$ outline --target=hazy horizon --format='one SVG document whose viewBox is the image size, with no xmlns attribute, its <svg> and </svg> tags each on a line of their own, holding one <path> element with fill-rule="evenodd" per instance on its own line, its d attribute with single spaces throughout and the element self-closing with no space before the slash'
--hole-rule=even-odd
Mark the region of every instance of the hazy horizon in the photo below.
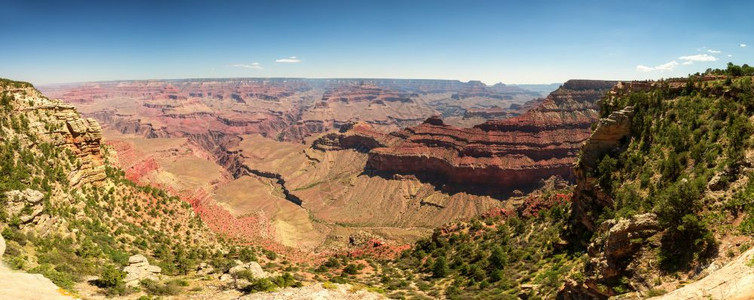
<svg viewBox="0 0 754 300">
<path fill-rule="evenodd" d="M 89 83 L 127 82 L 150 81 L 177 81 L 200 80 L 284 80 L 288 79 L 293 80 L 402 80 L 409 81 L 413 80 L 420 81 L 424 80 L 451 81 L 458 81 L 464 83 L 474 82 L 480 80 L 439 79 L 437 78 L 373 78 L 351 77 L 263 77 L 193 77 L 189 78 L 155 78 L 133 79 L 96 80 L 92 81 L 53 82 L 49 83 L 33 84 L 37 86 L 44 86 L 71 85 Z M 496 84 L 502 84 L 510 86 L 538 86 L 562 84 L 569 80 L 589 80 L 612 81 L 620 81 L 620 79 L 600 79 L 578 78 L 572 78 L 562 82 L 538 83 L 507 83 L 503 82 L 489 83 L 481 82 L 488 86 L 492 86 Z"/>
</svg>

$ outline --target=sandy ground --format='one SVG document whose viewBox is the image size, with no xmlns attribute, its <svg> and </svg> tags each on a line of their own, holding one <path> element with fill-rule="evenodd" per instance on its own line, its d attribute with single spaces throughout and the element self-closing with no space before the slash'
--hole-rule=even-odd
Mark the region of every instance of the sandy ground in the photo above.
<svg viewBox="0 0 754 300">
<path fill-rule="evenodd" d="M 350 285 L 335 284 L 330 288 L 325 288 L 319 284 L 315 284 L 298 288 L 286 288 L 276 292 L 251 294 L 240 298 L 246 300 L 271 300 L 275 299 L 300 300 L 309 300 L 313 299 L 320 300 L 338 299 L 349 300 L 360 300 L 387 299 L 380 294 L 375 293 L 364 290 L 353 290 Z"/>
</svg>

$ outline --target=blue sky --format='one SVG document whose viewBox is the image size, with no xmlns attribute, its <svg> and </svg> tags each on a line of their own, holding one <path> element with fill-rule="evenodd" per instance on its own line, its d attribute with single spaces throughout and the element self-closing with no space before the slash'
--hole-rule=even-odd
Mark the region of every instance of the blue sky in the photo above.
<svg viewBox="0 0 754 300">
<path fill-rule="evenodd" d="M 148 1 L 0 1 L 0 76 L 39 84 L 103 80 L 216 77 L 318 77 L 421 78 L 479 80 L 489 83 L 552 83 L 574 78 L 605 79 L 638 79 L 680 76 L 733 62 L 754 64 L 754 1 L 441 1 Z"/>
</svg>

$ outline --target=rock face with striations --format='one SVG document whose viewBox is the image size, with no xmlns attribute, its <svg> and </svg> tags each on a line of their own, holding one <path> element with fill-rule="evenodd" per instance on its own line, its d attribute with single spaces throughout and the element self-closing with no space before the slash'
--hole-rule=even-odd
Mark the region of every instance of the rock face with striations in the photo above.
<svg viewBox="0 0 754 300">
<path fill-rule="evenodd" d="M 582 146 L 581 155 L 574 171 L 576 175 L 577 187 L 575 191 L 575 200 L 572 207 L 572 218 L 591 232 L 597 229 L 591 216 L 596 212 L 601 211 L 603 207 L 612 207 L 612 200 L 604 194 L 597 186 L 596 178 L 588 176 L 598 165 L 603 155 L 619 147 L 622 141 L 630 135 L 631 118 L 633 114 L 633 107 L 627 107 L 622 110 L 613 112 L 606 118 L 600 120 L 591 136 Z"/>
<path fill-rule="evenodd" d="M 469 128 L 459 128 L 447 125 L 437 117 L 428 118 L 423 124 L 386 135 L 382 135 L 360 127 L 356 127 L 339 135 L 328 137 L 331 147 L 335 139 L 341 141 L 340 148 L 347 148 L 357 146 L 370 148 L 368 166 L 379 171 L 406 174 L 421 174 L 441 179 L 452 183 L 491 186 L 503 188 L 524 186 L 534 184 L 541 179 L 556 175 L 573 180 L 572 167 L 582 142 L 589 137 L 591 124 L 598 119 L 596 102 L 616 83 L 607 81 L 571 80 L 551 94 L 537 107 L 520 116 L 504 120 L 494 120 Z M 354 144 L 355 139 L 361 140 Z"/>
<path fill-rule="evenodd" d="M 325 132 L 351 122 L 367 122 L 386 132 L 418 124 L 427 117 L 439 113 L 446 115 L 462 116 L 467 109 L 488 107 L 492 104 L 506 107 L 539 97 L 540 93 L 503 85 L 487 86 L 479 82 L 463 82 L 452 80 L 349 79 L 316 79 L 276 78 L 272 79 L 200 79 L 99 82 L 46 87 L 45 93 L 77 105 L 80 111 L 123 133 L 142 135 L 149 138 L 166 137 L 178 137 L 205 133 L 209 130 L 229 134 L 257 134 L 282 140 L 302 142 L 309 135 Z"/>
<path fill-rule="evenodd" d="M 42 142 L 46 142 L 55 147 L 65 147 L 81 161 L 81 165 L 76 165 L 68 176 L 71 186 L 76 187 L 86 183 L 96 183 L 104 180 L 106 176 L 100 147 L 102 136 L 102 129 L 96 120 L 89 118 L 82 118 L 73 106 L 60 101 L 47 98 L 34 88 L 30 87 L 14 88 L 6 85 L 5 91 L 11 93 L 17 100 L 14 107 L 18 114 L 23 114 L 28 119 L 30 132 L 34 134 Z"/>
</svg>

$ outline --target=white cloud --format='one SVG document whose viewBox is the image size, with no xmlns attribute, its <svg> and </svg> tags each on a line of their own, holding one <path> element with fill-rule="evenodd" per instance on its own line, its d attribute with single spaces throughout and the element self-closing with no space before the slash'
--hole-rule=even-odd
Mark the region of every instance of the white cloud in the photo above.
<svg viewBox="0 0 754 300">
<path fill-rule="evenodd" d="M 677 65 L 678 67 L 678 62 L 674 61 L 670 61 L 670 62 L 653 67 L 650 67 L 642 65 L 637 65 L 636 70 L 640 72 L 644 72 L 659 71 L 663 72 L 666 71 L 672 71 Z"/>
<path fill-rule="evenodd" d="M 722 52 L 719 50 L 708 49 L 707 52 L 714 54 L 718 54 Z"/>
<path fill-rule="evenodd" d="M 299 63 L 302 61 L 295 56 L 290 56 L 292 57 L 277 59 L 274 61 L 277 63 Z"/>
<path fill-rule="evenodd" d="M 255 63 L 247 64 L 235 64 L 231 66 L 236 67 L 252 69 L 260 69 L 258 70 L 265 69 L 257 62 L 253 62 Z"/>
<path fill-rule="evenodd" d="M 670 71 L 674 69 L 678 64 L 676 61 L 672 61 L 655 67 L 655 69 L 662 71 Z"/>
<path fill-rule="evenodd" d="M 743 48 L 747 47 L 747 44 L 742 43 L 739 45 L 742 49 Z"/>
<path fill-rule="evenodd" d="M 726 56 L 730 58 L 731 57 L 733 57 L 733 55 L 729 54 Z"/>
<path fill-rule="evenodd" d="M 690 65 L 694 63 L 693 61 L 685 61 L 681 64 L 684 65 Z"/>
<path fill-rule="evenodd" d="M 685 56 L 679 57 L 680 60 L 691 61 L 702 61 L 706 62 L 711 61 L 717 61 L 718 59 L 714 56 L 713 56 L 706 54 L 699 54 L 695 55 Z"/>
</svg>

